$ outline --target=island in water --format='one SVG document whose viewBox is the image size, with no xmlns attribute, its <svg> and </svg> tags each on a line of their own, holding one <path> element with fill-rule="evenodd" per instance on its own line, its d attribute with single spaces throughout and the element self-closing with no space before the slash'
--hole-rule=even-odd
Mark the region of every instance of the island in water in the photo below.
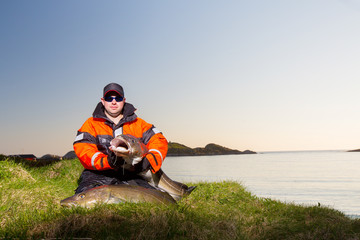
<svg viewBox="0 0 360 240">
<path fill-rule="evenodd" d="M 203 148 L 199 147 L 195 148 L 191 148 L 179 143 L 173 142 L 169 142 L 168 147 L 168 151 L 167 156 L 196 156 L 217 155 L 225 155 L 246 154 L 256 154 L 256 152 L 249 150 L 242 151 L 231 149 L 212 143 L 211 143 L 207 145 Z"/>
<path fill-rule="evenodd" d="M 354 150 L 350 150 L 347 152 L 360 152 L 360 149 L 356 149 Z"/>
</svg>

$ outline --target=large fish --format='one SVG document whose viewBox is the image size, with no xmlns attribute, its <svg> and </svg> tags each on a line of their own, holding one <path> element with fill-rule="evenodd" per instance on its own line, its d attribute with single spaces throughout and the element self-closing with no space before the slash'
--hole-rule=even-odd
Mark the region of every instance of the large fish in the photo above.
<svg viewBox="0 0 360 240">
<path fill-rule="evenodd" d="M 168 205 L 176 203 L 176 201 L 168 194 L 159 190 L 146 188 L 140 186 L 136 186 L 124 184 L 119 185 L 105 185 L 93 188 L 83 192 L 74 195 L 65 199 L 60 202 L 61 206 L 70 207 L 74 206 L 78 206 L 90 208 L 97 204 L 105 204 L 131 202 L 141 202 L 160 203 Z"/>
<path fill-rule="evenodd" d="M 128 134 L 121 134 L 111 140 L 109 149 L 114 152 L 116 156 L 121 157 L 125 160 L 125 163 L 123 167 L 129 169 L 136 164 L 139 163 L 148 152 L 148 149 L 145 144 L 140 141 L 140 139 Z"/>
<path fill-rule="evenodd" d="M 125 161 L 124 168 L 130 168 L 142 160 L 142 159 L 148 152 L 148 150 L 144 143 L 139 139 L 131 135 L 127 134 L 122 134 L 114 138 L 110 143 L 110 148 L 117 156 L 122 157 Z M 157 172 L 153 174 L 150 170 L 138 174 L 142 177 L 151 185 L 156 188 L 158 188 L 170 194 L 177 201 L 186 196 L 190 194 L 196 187 L 188 187 L 187 185 L 171 180 L 161 169 Z"/>
</svg>

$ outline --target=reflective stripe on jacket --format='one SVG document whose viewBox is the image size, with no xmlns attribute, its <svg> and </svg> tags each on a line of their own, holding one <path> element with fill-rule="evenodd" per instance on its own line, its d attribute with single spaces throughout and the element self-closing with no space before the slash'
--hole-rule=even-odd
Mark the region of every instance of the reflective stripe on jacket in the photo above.
<svg viewBox="0 0 360 240">
<path fill-rule="evenodd" d="M 168 143 L 165 137 L 153 125 L 148 123 L 142 119 L 137 117 L 135 113 L 134 113 L 136 109 L 130 103 L 125 103 L 123 114 L 124 116 L 119 123 L 116 125 L 106 117 L 102 103 L 99 103 L 94 111 L 93 116 L 86 120 L 78 132 L 73 145 L 75 152 L 84 168 L 92 170 L 105 170 L 112 169 L 108 162 L 108 156 L 110 152 L 109 148 L 111 139 L 120 134 L 130 134 L 142 140 L 149 150 L 149 153 L 145 156 L 149 162 L 153 172 L 157 172 L 160 168 L 166 156 L 168 147 Z"/>
</svg>

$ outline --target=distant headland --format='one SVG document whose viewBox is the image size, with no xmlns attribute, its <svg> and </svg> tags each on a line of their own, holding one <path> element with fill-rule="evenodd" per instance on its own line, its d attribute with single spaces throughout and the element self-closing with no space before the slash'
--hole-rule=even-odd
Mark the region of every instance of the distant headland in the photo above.
<svg viewBox="0 0 360 240">
<path fill-rule="evenodd" d="M 360 152 L 360 149 L 356 149 L 354 150 L 350 150 L 347 152 Z"/>
<path fill-rule="evenodd" d="M 168 151 L 167 156 L 196 156 L 217 155 L 225 155 L 246 154 L 256 154 L 256 152 L 248 150 L 242 151 L 231 149 L 212 143 L 208 144 L 203 148 L 199 147 L 195 148 L 191 148 L 179 143 L 173 142 L 169 142 L 168 147 Z"/>
</svg>

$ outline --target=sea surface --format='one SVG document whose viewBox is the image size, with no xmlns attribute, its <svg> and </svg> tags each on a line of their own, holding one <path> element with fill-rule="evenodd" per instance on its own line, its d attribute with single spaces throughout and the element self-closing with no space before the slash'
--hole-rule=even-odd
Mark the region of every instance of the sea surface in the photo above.
<svg viewBox="0 0 360 240">
<path fill-rule="evenodd" d="M 183 182 L 216 182 L 226 180 L 231 180 L 239 182 L 246 187 L 249 191 L 257 196 L 274 199 L 289 203 L 290 202 L 305 205 L 316 205 L 320 204 L 326 206 L 339 210 L 351 217 L 360 218 L 360 152 L 332 151 L 295 151 L 291 152 L 263 152 L 258 154 L 240 155 L 202 156 L 192 157 L 168 157 L 163 164 L 163 170 L 172 179 Z"/>
</svg>

